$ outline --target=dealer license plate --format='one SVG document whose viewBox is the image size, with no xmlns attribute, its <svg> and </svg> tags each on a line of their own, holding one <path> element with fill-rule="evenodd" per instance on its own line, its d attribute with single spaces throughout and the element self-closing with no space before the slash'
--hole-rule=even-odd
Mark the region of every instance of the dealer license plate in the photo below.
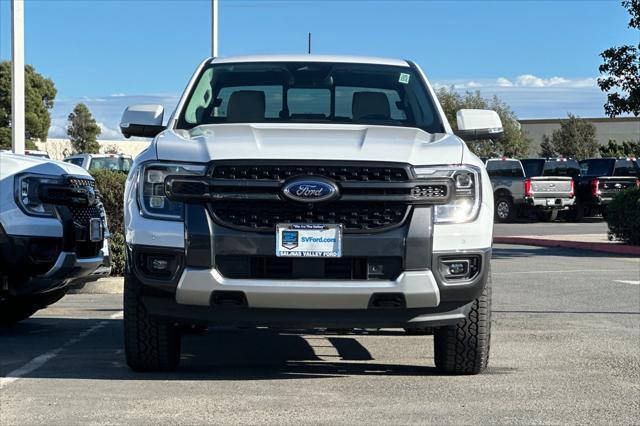
<svg viewBox="0 0 640 426">
<path fill-rule="evenodd" d="M 342 253 L 342 229 L 341 225 L 331 224 L 278 224 L 276 228 L 276 256 L 281 257 L 341 257 Z"/>
</svg>

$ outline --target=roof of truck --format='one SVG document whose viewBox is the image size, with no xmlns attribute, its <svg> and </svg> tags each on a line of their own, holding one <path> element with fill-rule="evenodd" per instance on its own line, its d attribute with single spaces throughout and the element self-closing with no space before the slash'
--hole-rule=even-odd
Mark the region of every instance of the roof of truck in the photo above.
<svg viewBox="0 0 640 426">
<path fill-rule="evenodd" d="M 332 55 L 316 55 L 291 54 L 287 55 L 262 55 L 242 56 L 220 57 L 214 58 L 210 61 L 215 64 L 234 63 L 276 62 L 326 62 L 349 63 L 372 64 L 408 67 L 410 65 L 404 60 L 387 58 L 373 57 L 348 56 Z"/>
</svg>

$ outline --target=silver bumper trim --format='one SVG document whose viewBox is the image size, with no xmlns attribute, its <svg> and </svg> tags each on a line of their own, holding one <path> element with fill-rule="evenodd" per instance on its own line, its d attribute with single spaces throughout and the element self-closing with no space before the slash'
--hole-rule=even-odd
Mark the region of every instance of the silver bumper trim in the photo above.
<svg viewBox="0 0 640 426">
<path fill-rule="evenodd" d="M 88 258 L 78 258 L 74 252 L 61 252 L 52 268 L 42 276 L 43 278 L 58 279 L 69 279 L 82 277 L 93 273 L 97 268 L 101 266 L 105 258 L 101 249 L 99 256 Z"/>
<path fill-rule="evenodd" d="M 395 281 L 360 281 L 312 280 L 271 280 L 229 279 L 224 277 L 215 269 L 186 268 L 181 275 L 176 292 L 176 303 L 190 305 L 209 306 L 212 293 L 217 290 L 224 291 L 240 291 L 244 293 L 250 308 L 317 309 L 367 309 L 371 296 L 375 293 L 404 293 L 407 308 L 437 307 L 440 303 L 440 294 L 435 278 L 430 270 L 418 271 L 404 271 Z"/>
</svg>

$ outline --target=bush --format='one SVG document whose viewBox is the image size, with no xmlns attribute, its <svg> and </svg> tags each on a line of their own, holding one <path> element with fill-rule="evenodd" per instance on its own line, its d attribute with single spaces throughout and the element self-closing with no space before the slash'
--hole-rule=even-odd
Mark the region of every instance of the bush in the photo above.
<svg viewBox="0 0 640 426">
<path fill-rule="evenodd" d="M 640 188 L 636 187 L 625 191 L 617 195 L 608 207 L 606 219 L 611 233 L 618 239 L 630 244 L 636 245 L 640 245 Z"/>
<path fill-rule="evenodd" d="M 121 172 L 105 170 L 91 171 L 94 178 L 107 214 L 108 227 L 111 234 L 111 239 L 109 242 L 112 270 L 112 275 L 119 276 L 123 274 L 125 261 L 125 249 L 124 226 L 123 221 L 124 217 L 123 210 L 124 188 L 127 175 Z"/>
</svg>

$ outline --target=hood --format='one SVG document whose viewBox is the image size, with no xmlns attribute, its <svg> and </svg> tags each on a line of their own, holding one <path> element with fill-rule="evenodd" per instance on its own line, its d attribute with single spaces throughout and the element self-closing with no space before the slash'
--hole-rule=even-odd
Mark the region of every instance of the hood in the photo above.
<svg viewBox="0 0 640 426">
<path fill-rule="evenodd" d="M 464 144 L 456 136 L 447 134 L 430 134 L 415 128 L 380 126 L 309 124 L 224 124 L 199 126 L 189 131 L 184 130 L 166 131 L 159 135 L 156 142 L 158 160 L 168 160 L 198 162 L 207 162 L 214 159 L 274 159 L 380 161 L 403 162 L 416 165 L 423 164 L 456 164 L 461 162 Z"/>
<path fill-rule="evenodd" d="M 0 179 L 20 173 L 26 172 L 38 174 L 42 174 L 58 176 L 59 175 L 68 174 L 92 178 L 87 171 L 81 167 L 60 161 L 46 159 L 30 156 L 20 155 L 9 153 L 0 153 Z"/>
</svg>

